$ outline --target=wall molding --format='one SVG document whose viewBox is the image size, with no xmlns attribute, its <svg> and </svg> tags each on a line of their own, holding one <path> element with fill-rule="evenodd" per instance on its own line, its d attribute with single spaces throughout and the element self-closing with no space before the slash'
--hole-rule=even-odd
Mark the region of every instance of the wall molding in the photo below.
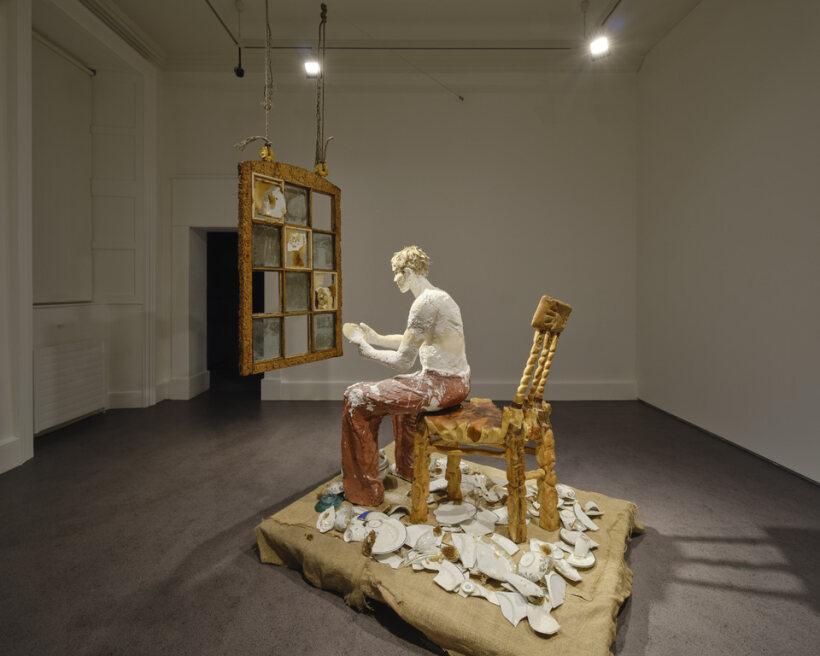
<svg viewBox="0 0 820 656">
<path fill-rule="evenodd" d="M 109 391 L 108 396 L 108 409 L 139 408 L 146 407 L 143 390 L 129 390 L 127 391 Z"/>
<path fill-rule="evenodd" d="M 167 398 L 173 400 L 189 400 L 202 393 L 208 390 L 210 386 L 210 372 L 207 370 L 185 378 L 171 378 L 167 385 Z"/>
<path fill-rule="evenodd" d="M 22 454 L 22 446 L 20 438 L 14 436 L 10 436 L 0 440 L 0 474 L 12 469 L 23 463 L 28 458 L 24 458 Z"/>
<path fill-rule="evenodd" d="M 633 380 L 599 381 L 562 381 L 550 382 L 547 388 L 547 400 L 563 401 L 568 400 L 637 400 L 637 382 Z M 310 381 L 275 379 L 268 380 L 262 379 L 261 400 L 341 400 L 345 389 L 354 381 Z M 471 395 L 502 400 L 511 399 L 519 380 L 491 381 L 473 380 Z"/>
</svg>

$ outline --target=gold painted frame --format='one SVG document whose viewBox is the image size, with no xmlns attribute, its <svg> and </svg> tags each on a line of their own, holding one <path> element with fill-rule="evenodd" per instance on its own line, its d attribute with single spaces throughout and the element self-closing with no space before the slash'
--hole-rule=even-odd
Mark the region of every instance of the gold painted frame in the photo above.
<svg viewBox="0 0 820 656">
<path fill-rule="evenodd" d="M 239 329 L 240 373 L 246 375 L 337 357 L 343 355 L 342 336 L 341 208 L 341 193 L 339 188 L 312 171 L 284 163 L 259 161 L 246 161 L 238 164 L 239 182 L 238 204 L 239 220 Z M 286 226 L 306 232 L 308 268 L 287 267 L 285 222 L 254 217 L 253 185 L 255 176 L 263 176 L 279 183 L 297 186 L 308 190 L 308 226 L 290 224 Z M 332 311 L 315 309 L 315 300 L 313 257 L 313 193 L 320 193 L 331 197 L 331 230 L 319 229 L 315 232 L 333 235 L 334 268 L 330 270 L 320 269 L 315 271 L 335 274 L 335 307 Z M 280 357 L 261 361 L 253 361 L 253 320 L 265 317 L 281 317 L 280 346 Z M 253 267 L 253 227 L 255 223 L 261 225 L 281 227 L 280 245 L 281 253 L 280 267 Z M 253 271 L 279 271 L 279 297 L 281 305 L 277 313 L 253 313 Z M 303 272 L 309 276 L 308 307 L 305 311 L 286 312 L 285 272 Z M 308 353 L 285 358 L 286 344 L 285 317 L 308 315 L 307 327 Z M 335 314 L 335 348 L 319 351 L 314 351 L 314 314 Z"/>
</svg>

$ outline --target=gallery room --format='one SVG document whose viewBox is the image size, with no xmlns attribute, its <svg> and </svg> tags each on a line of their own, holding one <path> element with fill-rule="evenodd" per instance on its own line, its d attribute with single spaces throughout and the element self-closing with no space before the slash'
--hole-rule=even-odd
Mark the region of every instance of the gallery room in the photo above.
<svg viewBox="0 0 820 656">
<path fill-rule="evenodd" d="M 315 654 L 491 656 L 816 654 L 820 642 L 820 2 L 813 0 L 404 0 L 0 0 L 0 654 L 17 655 Z"/>
</svg>

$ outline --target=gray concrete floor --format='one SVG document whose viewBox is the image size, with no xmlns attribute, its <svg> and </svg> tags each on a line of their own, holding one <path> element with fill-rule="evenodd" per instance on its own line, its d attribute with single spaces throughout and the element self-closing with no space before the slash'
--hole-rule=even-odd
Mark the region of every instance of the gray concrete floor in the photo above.
<svg viewBox="0 0 820 656">
<path fill-rule="evenodd" d="M 338 471 L 338 402 L 260 402 L 251 394 L 223 389 L 186 402 L 163 402 L 150 409 L 110 411 L 37 439 L 35 459 L 0 477 L 0 651 L 4 654 L 391 654 L 422 654 L 437 650 L 382 607 L 372 615 L 353 612 L 335 595 L 312 588 L 297 572 L 260 564 L 255 554 L 253 528 L 258 522 Z M 648 531 L 632 542 L 629 558 L 635 575 L 633 595 L 621 613 L 615 650 L 620 654 L 817 654 L 820 638 L 820 488 L 638 402 L 555 402 L 559 479 L 570 484 L 635 501 Z M 382 442 L 392 439 L 385 421 Z"/>
</svg>

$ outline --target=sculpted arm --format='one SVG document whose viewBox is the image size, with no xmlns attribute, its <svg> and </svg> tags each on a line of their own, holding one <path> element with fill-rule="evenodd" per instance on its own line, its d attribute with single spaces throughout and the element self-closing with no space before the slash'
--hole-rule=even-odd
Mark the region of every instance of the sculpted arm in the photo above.
<svg viewBox="0 0 820 656">
<path fill-rule="evenodd" d="M 408 318 L 408 325 L 404 334 L 400 336 L 389 336 L 389 339 L 400 338 L 396 350 L 381 351 L 373 348 L 366 340 L 360 344 L 360 352 L 364 356 L 382 363 L 403 372 L 409 371 L 415 362 L 419 349 L 424 343 L 426 334 L 432 326 L 435 313 L 435 309 L 428 304 L 419 305 L 414 303 Z"/>
<path fill-rule="evenodd" d="M 404 336 L 403 334 L 385 335 L 381 335 L 365 323 L 359 323 L 366 341 L 373 346 L 395 350 L 400 348 Z"/>
</svg>

